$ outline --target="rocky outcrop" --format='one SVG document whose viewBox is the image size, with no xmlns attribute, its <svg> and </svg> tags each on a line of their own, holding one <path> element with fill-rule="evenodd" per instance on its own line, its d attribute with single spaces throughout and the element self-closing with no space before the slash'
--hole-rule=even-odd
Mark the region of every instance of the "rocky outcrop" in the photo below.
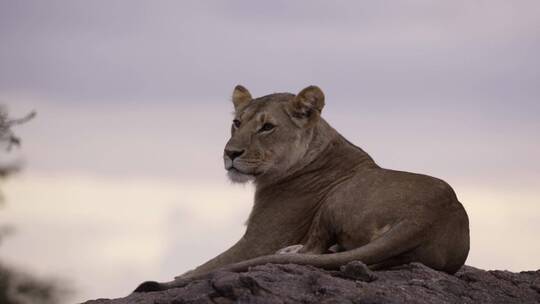
<svg viewBox="0 0 540 304">
<path fill-rule="evenodd" d="M 85 302 L 88 304 L 113 304 L 136 303 L 144 304 L 225 303 L 367 303 L 371 304 L 384 303 L 540 303 L 540 270 L 516 273 L 505 271 L 486 271 L 465 265 L 456 275 L 451 275 L 431 269 L 421 264 L 415 263 L 403 266 L 397 269 L 373 272 L 368 270 L 361 262 L 352 262 L 342 267 L 340 271 L 326 271 L 310 266 L 290 265 L 276 265 L 270 264 L 254 267 L 245 273 L 215 272 L 206 279 L 194 281 L 184 287 L 165 291 L 131 295 L 125 298 L 110 300 L 102 299 Z"/>
</svg>

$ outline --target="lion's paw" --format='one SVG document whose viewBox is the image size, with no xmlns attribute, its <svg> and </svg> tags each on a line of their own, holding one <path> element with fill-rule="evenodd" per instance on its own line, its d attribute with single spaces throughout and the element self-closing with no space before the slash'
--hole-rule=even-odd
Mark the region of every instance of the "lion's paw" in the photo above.
<svg viewBox="0 0 540 304">
<path fill-rule="evenodd" d="M 304 246 L 300 244 L 296 245 L 294 245 L 283 248 L 277 251 L 276 254 L 284 254 L 299 253 L 299 252 Z"/>
</svg>

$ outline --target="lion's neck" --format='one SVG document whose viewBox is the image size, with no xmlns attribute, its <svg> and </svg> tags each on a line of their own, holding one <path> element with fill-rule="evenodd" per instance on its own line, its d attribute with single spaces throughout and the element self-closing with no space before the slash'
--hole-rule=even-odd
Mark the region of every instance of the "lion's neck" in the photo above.
<svg viewBox="0 0 540 304">
<path fill-rule="evenodd" d="M 319 128 L 314 131 L 310 149 L 311 153 L 306 154 L 300 167 L 285 177 L 265 183 L 257 183 L 256 187 L 255 202 L 248 224 L 247 235 L 258 235 L 262 230 L 272 233 L 266 240 L 273 243 L 264 248 L 281 247 L 300 242 L 306 236 L 310 224 L 325 196 L 337 185 L 353 175 L 354 171 L 377 166 L 368 154 L 350 143 L 326 123 L 322 121 Z M 264 223 L 266 229 L 259 229 L 256 223 Z M 299 218 L 304 220 L 298 223 Z"/>
<path fill-rule="evenodd" d="M 352 168 L 377 166 L 373 160 L 365 151 L 349 142 L 323 119 L 321 118 L 320 123 L 313 129 L 312 138 L 306 153 L 296 165 L 292 166 L 283 176 L 273 176 L 266 178 L 262 178 L 255 183 L 258 190 L 270 187 L 280 187 L 285 183 L 289 183 L 296 180 L 308 180 L 312 179 L 321 180 L 330 180 L 326 177 L 330 172 L 343 173 L 349 172 Z"/>
</svg>

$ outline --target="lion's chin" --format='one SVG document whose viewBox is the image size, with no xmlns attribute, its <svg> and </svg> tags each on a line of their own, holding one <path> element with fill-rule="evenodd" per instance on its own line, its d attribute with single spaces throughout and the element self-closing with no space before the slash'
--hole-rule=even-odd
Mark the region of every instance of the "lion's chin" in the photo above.
<svg viewBox="0 0 540 304">
<path fill-rule="evenodd" d="M 246 183 L 255 179 L 256 178 L 252 175 L 245 174 L 235 169 L 230 169 L 232 170 L 228 170 L 227 174 L 230 180 L 234 183 Z"/>
</svg>

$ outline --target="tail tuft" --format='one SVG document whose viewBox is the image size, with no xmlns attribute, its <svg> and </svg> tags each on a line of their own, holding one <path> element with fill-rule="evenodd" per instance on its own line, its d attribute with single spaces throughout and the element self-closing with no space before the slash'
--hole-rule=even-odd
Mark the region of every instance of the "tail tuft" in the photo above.
<svg viewBox="0 0 540 304">
<path fill-rule="evenodd" d="M 142 293 L 151 292 L 160 291 L 163 289 L 160 283 L 153 281 L 146 281 L 138 286 L 134 291 L 136 293 Z"/>
</svg>

